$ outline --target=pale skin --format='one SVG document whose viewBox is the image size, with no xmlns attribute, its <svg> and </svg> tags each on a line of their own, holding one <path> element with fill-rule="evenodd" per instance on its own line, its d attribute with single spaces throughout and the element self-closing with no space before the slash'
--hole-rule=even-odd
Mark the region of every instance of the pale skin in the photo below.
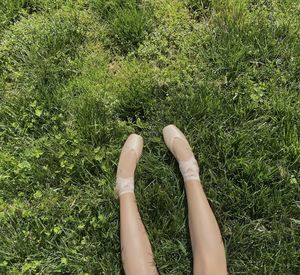
<svg viewBox="0 0 300 275">
<path fill-rule="evenodd" d="M 158 274 L 155 264 L 152 250 L 150 242 L 144 226 L 141 219 L 136 202 L 135 195 L 134 193 L 125 193 L 120 196 L 120 218 L 121 252 L 123 267 L 126 275 L 147 275 Z M 136 155 L 134 151 L 128 151 L 121 154 L 119 161 L 117 174 L 121 175 L 123 177 L 131 177 L 134 173 L 136 166 Z"/>
<path fill-rule="evenodd" d="M 224 247 L 219 228 L 214 215 L 210 207 L 202 187 L 198 182 L 195 181 L 185 182 L 185 187 L 188 204 L 188 211 L 189 227 L 192 246 L 193 254 L 193 274 L 203 274 L 208 275 L 223 274 L 227 274 L 226 261 Z"/>
<path fill-rule="evenodd" d="M 127 193 L 120 196 L 120 209 L 121 231 L 121 251 L 123 267 L 126 274 L 138 275 L 139 274 L 143 275 L 158 274 L 155 264 L 151 247 L 149 239 L 144 226 L 141 219 L 137 206 L 134 193 Z"/>
<path fill-rule="evenodd" d="M 188 205 L 188 212 L 189 226 L 193 255 L 193 275 L 219 275 L 227 274 L 226 260 L 224 246 L 218 225 L 207 199 L 201 184 L 198 180 L 189 180 L 184 182 Z M 159 274 L 155 265 L 152 249 L 150 242 L 144 226 L 141 219 L 133 191 L 120 195 L 121 245 L 123 267 L 126 274 L 128 275 Z M 137 158 L 133 149 L 126 152 L 122 152 L 119 161 L 117 174 L 123 177 L 133 177 L 137 162 Z M 185 146 L 181 140 L 176 138 L 173 143 L 174 155 L 177 160 L 184 160 L 190 158 L 193 154 L 191 150 Z"/>
</svg>

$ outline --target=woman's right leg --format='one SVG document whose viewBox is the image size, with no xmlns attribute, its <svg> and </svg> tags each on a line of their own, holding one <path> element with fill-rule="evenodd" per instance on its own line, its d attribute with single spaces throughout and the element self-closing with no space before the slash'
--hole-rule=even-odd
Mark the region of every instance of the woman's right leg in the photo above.
<svg viewBox="0 0 300 275">
<path fill-rule="evenodd" d="M 217 222 L 208 202 L 200 181 L 191 180 L 184 182 L 188 205 L 188 212 L 189 226 L 193 252 L 193 258 L 194 274 L 216 275 L 227 274 L 226 260 L 223 242 Z"/>
<path fill-rule="evenodd" d="M 223 275 L 227 274 L 226 260 L 223 242 L 217 222 L 208 202 L 200 181 L 199 174 L 199 168 L 188 142 L 185 137 L 179 129 L 173 125 L 168 125 L 163 131 L 165 142 L 178 161 L 183 176 L 188 204 L 188 210 L 189 226 L 193 252 L 193 269 L 195 275 Z"/>
<path fill-rule="evenodd" d="M 142 152 L 143 142 L 143 137 L 133 134 L 128 137 L 128 138 L 123 147 L 120 156 L 117 173 L 117 181 L 116 192 L 119 197 L 120 203 L 120 218 L 121 252 L 123 267 L 126 275 L 151 275 L 158 274 L 153 257 L 153 255 L 150 242 L 144 226 L 141 219 L 136 202 L 134 191 L 134 174 L 138 160 Z"/>
</svg>

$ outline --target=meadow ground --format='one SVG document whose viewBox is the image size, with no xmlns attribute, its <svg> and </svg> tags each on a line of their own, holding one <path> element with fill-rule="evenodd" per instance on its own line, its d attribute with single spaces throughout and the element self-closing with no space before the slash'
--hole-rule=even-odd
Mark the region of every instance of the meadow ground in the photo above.
<svg viewBox="0 0 300 275">
<path fill-rule="evenodd" d="M 145 142 L 144 152 L 137 170 L 136 192 L 138 204 L 154 250 L 155 258 L 161 274 L 190 274 L 192 259 L 188 230 L 186 201 L 181 177 L 176 162 L 163 142 L 162 127 L 173 122 L 186 134 L 200 163 L 203 185 L 220 226 L 225 243 L 230 274 L 300 274 L 300 139 L 300 97 L 299 88 L 300 66 L 300 3 L 296 0 L 219 0 L 171 0 L 113 0 L 3 0 L 0 5 L 0 213 L 0 274 L 117 274 L 121 273 L 118 201 L 114 198 L 115 172 L 121 146 L 131 132 L 143 135 Z"/>
</svg>

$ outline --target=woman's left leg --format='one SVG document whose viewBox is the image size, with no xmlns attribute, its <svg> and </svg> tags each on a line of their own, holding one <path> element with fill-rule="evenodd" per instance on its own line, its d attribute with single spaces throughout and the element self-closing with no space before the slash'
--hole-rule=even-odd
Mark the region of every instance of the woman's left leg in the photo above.
<svg viewBox="0 0 300 275">
<path fill-rule="evenodd" d="M 122 260 L 124 269 L 126 274 L 141 275 L 149 275 L 158 274 L 155 264 L 151 247 L 149 239 L 142 221 L 138 210 L 136 202 L 134 193 L 126 193 L 120 196 L 121 237 L 121 242 Z"/>
<path fill-rule="evenodd" d="M 128 275 L 151 275 L 158 274 L 155 264 L 150 242 L 144 226 L 141 219 L 136 202 L 134 191 L 134 174 L 137 163 L 142 153 L 143 141 L 142 137 L 138 135 L 133 134 L 129 136 L 122 149 L 119 161 L 117 175 L 117 183 L 116 190 L 120 200 L 120 219 L 122 260 L 125 273 Z"/>
</svg>

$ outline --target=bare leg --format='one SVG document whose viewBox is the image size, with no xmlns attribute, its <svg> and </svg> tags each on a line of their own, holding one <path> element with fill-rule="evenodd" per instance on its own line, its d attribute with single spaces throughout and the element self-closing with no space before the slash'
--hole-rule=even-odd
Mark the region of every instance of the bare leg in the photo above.
<svg viewBox="0 0 300 275">
<path fill-rule="evenodd" d="M 208 202 L 200 182 L 198 165 L 195 159 L 191 149 L 186 139 L 179 129 L 172 125 L 170 125 L 164 128 L 164 137 L 167 145 L 178 161 L 183 175 L 188 204 L 188 208 L 189 226 L 193 252 L 193 258 L 194 274 L 212 275 L 227 274 L 226 260 L 223 242 L 217 222 Z"/>
<path fill-rule="evenodd" d="M 124 269 L 127 274 L 134 274 L 138 275 L 149 274 L 158 274 L 156 269 L 152 251 L 150 243 L 144 226 L 140 217 L 135 199 L 134 193 L 128 193 L 120 196 L 120 205 L 121 227 L 121 240 L 122 260 Z"/>
<path fill-rule="evenodd" d="M 227 274 L 225 253 L 222 239 L 219 228 L 214 215 L 207 200 L 206 196 L 201 185 L 196 181 L 185 181 L 185 187 L 188 204 L 188 208 L 189 226 L 192 245 L 194 262 L 193 260 L 194 274 L 216 275 L 221 274 Z"/>
<path fill-rule="evenodd" d="M 151 247 L 147 233 L 141 219 L 137 206 L 134 193 L 134 173 L 137 162 L 141 154 L 143 144 L 142 137 L 132 134 L 127 140 L 122 149 L 119 161 L 117 175 L 117 183 L 116 192 L 118 193 L 120 200 L 120 216 L 121 238 L 121 243 L 122 259 L 124 270 L 127 275 L 147 275 L 158 274 L 155 264 Z"/>
</svg>

